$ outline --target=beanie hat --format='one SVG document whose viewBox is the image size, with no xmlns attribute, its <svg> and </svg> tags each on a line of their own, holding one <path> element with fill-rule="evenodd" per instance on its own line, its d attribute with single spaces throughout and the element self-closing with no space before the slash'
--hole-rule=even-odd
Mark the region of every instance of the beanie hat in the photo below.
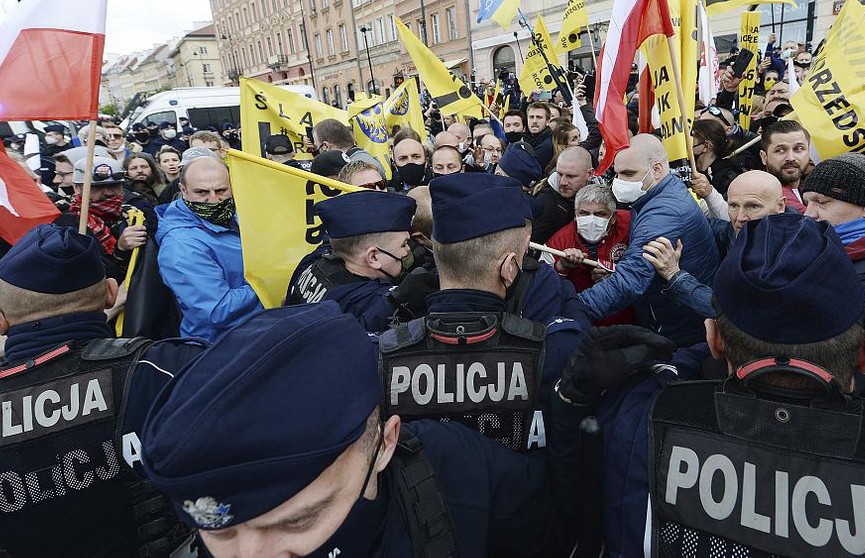
<svg viewBox="0 0 865 558">
<path fill-rule="evenodd" d="M 853 153 L 847 153 L 823 161 L 816 166 L 805 181 L 804 185 L 799 189 L 802 193 L 810 191 L 830 197 L 834 199 L 865 207 L 865 156 Z"/>
</svg>

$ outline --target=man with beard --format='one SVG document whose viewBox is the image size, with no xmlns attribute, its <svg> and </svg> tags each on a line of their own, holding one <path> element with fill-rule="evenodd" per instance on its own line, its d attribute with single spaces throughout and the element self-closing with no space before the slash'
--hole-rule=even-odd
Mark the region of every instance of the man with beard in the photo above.
<svg viewBox="0 0 865 558">
<path fill-rule="evenodd" d="M 181 172 L 179 183 L 181 198 L 158 208 L 161 217 L 156 239 L 160 246 L 158 257 L 159 270 L 164 282 L 174 293 L 182 316 L 180 331 L 181 337 L 201 337 L 212 341 L 224 332 L 262 309 L 258 297 L 244 277 L 240 235 L 228 169 L 221 161 L 209 156 L 201 156 L 184 165 Z"/>
<path fill-rule="evenodd" d="M 550 110 L 548 104 L 541 102 L 536 102 L 529 105 L 527 109 L 527 123 L 528 129 L 525 133 L 523 139 L 533 147 L 535 151 L 535 155 L 542 169 L 546 169 L 553 157 L 552 132 L 548 125 L 550 118 Z"/>
<path fill-rule="evenodd" d="M 810 135 L 798 122 L 790 120 L 781 120 L 767 127 L 762 136 L 760 156 L 767 172 L 776 176 L 781 183 L 784 195 L 787 201 L 787 205 L 800 213 L 805 213 L 805 207 L 799 187 L 810 159 Z"/>
<path fill-rule="evenodd" d="M 535 222 L 532 237 L 532 242 L 544 243 L 555 233 L 563 227 L 574 220 L 575 212 L 573 199 L 576 193 L 588 183 L 593 171 L 590 153 L 583 148 L 578 146 L 567 147 L 559 156 L 556 165 L 556 171 L 547 178 L 546 183 L 538 192 L 535 200 L 543 208 L 540 216 Z"/>
<path fill-rule="evenodd" d="M 124 173 L 119 163 L 111 157 L 95 156 L 93 162 L 91 193 L 87 223 L 87 232 L 98 240 L 103 252 L 103 258 L 106 268 L 106 275 L 122 283 L 124 279 L 132 249 L 146 244 L 148 229 L 145 225 L 127 226 L 123 214 L 124 202 L 144 212 L 147 223 L 154 231 L 156 222 L 152 209 L 141 197 L 133 194 L 123 195 Z M 60 216 L 54 223 L 63 226 L 77 227 L 82 205 L 82 196 L 86 159 L 80 159 L 75 163 L 73 173 L 73 195 L 68 212 Z"/>
<path fill-rule="evenodd" d="M 138 153 L 129 157 L 123 161 L 123 168 L 126 174 L 127 180 L 127 190 L 138 194 L 142 196 L 150 202 L 154 204 L 159 204 L 159 196 L 165 188 L 164 184 L 153 157 L 146 153 Z"/>
</svg>

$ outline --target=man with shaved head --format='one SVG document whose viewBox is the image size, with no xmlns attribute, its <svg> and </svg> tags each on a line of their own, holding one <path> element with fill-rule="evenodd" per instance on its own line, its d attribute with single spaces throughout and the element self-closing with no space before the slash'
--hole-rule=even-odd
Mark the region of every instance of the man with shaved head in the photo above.
<svg viewBox="0 0 865 558">
<path fill-rule="evenodd" d="M 573 199 L 577 192 L 587 184 L 591 177 L 593 172 L 591 157 L 588 151 L 578 146 L 567 147 L 559 156 L 556 165 L 556 171 L 550 174 L 536 196 L 537 204 L 542 210 L 534 225 L 532 236 L 532 242 L 544 243 L 555 233 L 574 219 L 575 211 Z"/>
<path fill-rule="evenodd" d="M 740 175 L 732 181 L 728 190 L 727 211 L 732 230 L 728 230 L 726 237 L 730 244 L 748 222 L 758 220 L 770 215 L 787 212 L 796 213 L 793 209 L 788 210 L 780 181 L 772 174 L 762 171 L 750 171 Z M 676 247 L 667 237 L 659 237 L 643 247 L 644 252 L 643 257 L 655 267 L 658 275 L 666 284 L 663 290 L 665 294 L 680 304 L 693 310 L 704 318 L 716 318 L 716 313 L 711 303 L 712 289 L 679 267 L 679 261 L 685 248 L 680 240 Z"/>
<path fill-rule="evenodd" d="M 201 337 L 212 341 L 222 333 L 262 309 L 259 299 L 244 277 L 240 236 L 228 169 L 220 160 L 209 157 L 200 157 L 183 166 L 179 179 L 181 198 L 159 208 L 161 214 L 155 240 L 160 245 L 158 263 L 163 282 L 173 291 L 182 315 L 180 334 L 184 337 Z"/>
<path fill-rule="evenodd" d="M 617 201 L 631 206 L 631 224 L 629 246 L 611 276 L 579 294 L 578 299 L 592 309 L 592 319 L 599 320 L 631 304 L 636 306 L 638 323 L 667 337 L 682 347 L 698 343 L 705 337 L 702 315 L 675 303 L 660 292 L 665 283 L 656 276 L 655 269 L 642 255 L 643 247 L 662 235 L 675 245 L 680 240 L 690 248 L 682 256 L 681 267 L 706 285 L 710 282 L 718 265 L 718 256 L 711 228 L 682 181 L 670 173 L 666 152 L 660 140 L 651 134 L 639 134 L 631 139 L 630 146 L 617 154 L 615 160 L 616 177 L 613 181 L 612 189 Z"/>
<path fill-rule="evenodd" d="M 437 149 L 443 146 L 449 146 L 459 150 L 459 145 L 460 141 L 458 137 L 453 133 L 448 131 L 443 131 L 435 136 L 434 144 L 434 148 Z"/>
</svg>

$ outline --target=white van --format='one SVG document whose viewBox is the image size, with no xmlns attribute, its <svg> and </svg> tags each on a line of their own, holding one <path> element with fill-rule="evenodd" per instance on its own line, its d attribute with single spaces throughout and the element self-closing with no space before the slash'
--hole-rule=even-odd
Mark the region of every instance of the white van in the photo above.
<svg viewBox="0 0 865 558">
<path fill-rule="evenodd" d="M 192 126 L 200 130 L 210 126 L 220 129 L 224 123 L 228 122 L 237 126 L 240 122 L 240 87 L 189 87 L 175 89 L 153 95 L 135 109 L 121 125 L 128 130 L 134 123 L 160 123 L 167 120 L 177 126 L 179 117 L 186 117 Z M 300 94 L 312 99 L 318 99 L 314 87 L 307 85 L 281 85 L 280 88 Z"/>
</svg>

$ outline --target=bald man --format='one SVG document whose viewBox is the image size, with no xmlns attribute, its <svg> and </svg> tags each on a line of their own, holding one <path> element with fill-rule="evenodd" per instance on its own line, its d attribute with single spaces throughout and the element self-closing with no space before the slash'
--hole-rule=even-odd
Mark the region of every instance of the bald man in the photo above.
<svg viewBox="0 0 865 558">
<path fill-rule="evenodd" d="M 393 159 L 398 175 L 394 177 L 392 184 L 395 189 L 405 191 L 427 182 L 426 170 L 427 155 L 423 145 L 418 141 L 412 138 L 405 138 L 394 146 Z"/>
<path fill-rule="evenodd" d="M 182 337 L 201 337 L 212 341 L 221 334 L 263 308 L 260 301 L 244 277 L 240 236 L 228 169 L 220 160 L 209 157 L 199 157 L 183 167 L 179 179 L 181 198 L 156 210 L 161 213 L 156 238 L 160 248 L 158 255 L 159 270 L 164 282 L 174 294 L 182 315 L 180 333 Z"/>
<path fill-rule="evenodd" d="M 787 208 L 780 181 L 772 174 L 762 171 L 750 171 L 740 175 L 732 181 L 728 190 L 727 213 L 730 223 L 720 234 L 727 249 L 747 222 L 757 220 L 769 215 L 795 211 Z M 679 262 L 683 252 L 690 248 L 679 242 L 675 247 L 667 237 L 659 237 L 643 247 L 644 252 L 643 257 L 654 266 L 658 276 L 666 283 L 662 291 L 672 299 L 706 318 L 715 318 L 715 311 L 711 304 L 712 288 L 699 281 L 686 271 L 680 269 Z M 718 224 L 722 221 L 713 220 L 713 224 Z"/>
<path fill-rule="evenodd" d="M 435 136 L 434 144 L 434 148 L 437 149 L 443 146 L 449 146 L 459 150 L 459 145 L 460 141 L 458 137 L 453 133 L 448 131 L 443 131 Z"/>
<path fill-rule="evenodd" d="M 458 141 L 457 147 L 464 156 L 473 146 L 473 138 L 470 130 L 468 126 L 459 122 L 455 122 L 448 127 L 447 131 L 453 134 L 457 137 Z"/>
<path fill-rule="evenodd" d="M 666 153 L 660 140 L 651 134 L 639 134 L 631 139 L 630 147 L 619 152 L 615 159 L 616 177 L 613 182 L 613 192 L 619 202 L 630 205 L 632 214 L 629 247 L 609 278 L 580 293 L 577 298 L 591 309 L 593 320 L 599 320 L 631 304 L 635 305 L 639 324 L 666 336 L 680 346 L 688 346 L 701 342 L 705 337 L 703 317 L 690 309 L 682 307 L 662 294 L 663 281 L 656 276 L 655 269 L 642 255 L 643 247 L 662 235 L 675 245 L 679 239 L 690 248 L 682 256 L 681 267 L 706 285 L 713 279 L 718 263 L 718 255 L 711 228 L 683 182 L 670 172 Z"/>
<path fill-rule="evenodd" d="M 556 165 L 556 171 L 547 178 L 545 184 L 539 189 L 536 197 L 537 203 L 542 209 L 539 216 L 535 221 L 532 234 L 532 242 L 544 243 L 554 234 L 573 220 L 575 216 L 575 211 L 573 199 L 577 192 L 584 187 L 591 178 L 593 171 L 591 156 L 584 148 L 577 146 L 567 147 L 559 156 Z"/>
</svg>

